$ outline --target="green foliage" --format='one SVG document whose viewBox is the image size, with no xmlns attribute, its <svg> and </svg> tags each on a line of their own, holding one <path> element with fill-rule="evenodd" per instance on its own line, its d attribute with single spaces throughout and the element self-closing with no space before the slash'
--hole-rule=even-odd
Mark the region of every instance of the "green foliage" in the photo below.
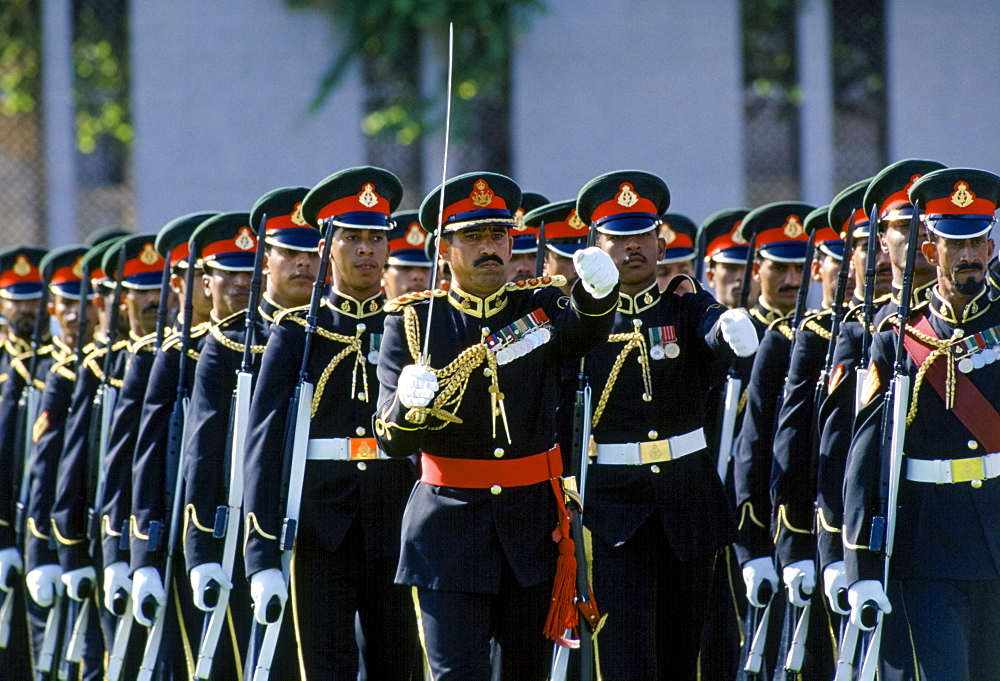
<svg viewBox="0 0 1000 681">
<path fill-rule="evenodd" d="M 39 63 L 41 44 L 38 0 L 1 0 L 0 5 L 0 111 L 7 116 L 33 112 L 37 104 L 40 85 Z"/>
</svg>

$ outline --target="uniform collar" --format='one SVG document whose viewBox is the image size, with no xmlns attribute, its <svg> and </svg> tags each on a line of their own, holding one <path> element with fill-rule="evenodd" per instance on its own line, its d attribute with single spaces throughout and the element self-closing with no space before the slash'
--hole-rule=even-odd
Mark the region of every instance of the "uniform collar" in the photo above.
<svg viewBox="0 0 1000 681">
<path fill-rule="evenodd" d="M 965 306 L 961 320 L 956 314 L 952 306 L 940 296 L 937 285 L 933 287 L 931 296 L 929 300 L 932 314 L 951 324 L 960 324 L 976 319 L 990 308 L 990 299 L 988 294 L 989 286 L 987 285 Z"/>
<path fill-rule="evenodd" d="M 501 311 L 507 306 L 506 286 L 502 286 L 494 293 L 484 298 L 478 297 L 464 291 L 453 280 L 451 288 L 448 293 L 448 299 L 451 305 L 462 312 L 471 316 L 481 318 L 488 318 Z"/>
<path fill-rule="evenodd" d="M 259 305 L 258 310 L 262 318 L 269 323 L 273 323 L 275 316 L 285 308 L 279 305 L 269 298 L 269 296 L 265 293 L 262 297 Z"/>
<path fill-rule="evenodd" d="M 787 316 L 780 311 L 767 305 L 760 297 L 756 306 L 751 310 L 750 314 L 762 322 L 769 324 L 781 318 Z"/>
<path fill-rule="evenodd" d="M 932 292 L 935 288 L 936 278 L 927 283 L 913 289 L 910 300 L 911 306 L 916 306 L 918 303 L 931 300 L 932 296 Z M 890 293 L 890 301 L 894 304 L 898 306 L 900 302 L 901 288 L 893 284 Z"/>
<path fill-rule="evenodd" d="M 655 305 L 660 300 L 660 293 L 658 287 L 658 282 L 654 279 L 653 283 L 645 289 L 632 296 L 619 292 L 618 311 L 627 314 L 638 314 Z"/>
<path fill-rule="evenodd" d="M 341 313 L 354 318 L 364 318 L 381 312 L 385 301 L 384 294 L 380 292 L 374 296 L 365 300 L 358 300 L 334 289 L 324 303 L 333 309 Z"/>
</svg>

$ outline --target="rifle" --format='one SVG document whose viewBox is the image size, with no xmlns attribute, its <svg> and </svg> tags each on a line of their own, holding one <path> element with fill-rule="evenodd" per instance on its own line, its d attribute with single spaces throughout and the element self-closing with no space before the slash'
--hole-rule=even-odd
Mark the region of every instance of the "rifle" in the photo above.
<svg viewBox="0 0 1000 681">
<path fill-rule="evenodd" d="M 245 337 L 241 364 L 231 402 L 228 474 L 227 502 L 217 507 L 213 537 L 224 540 L 221 565 L 227 576 L 232 579 L 240 527 L 243 490 L 243 465 L 246 435 L 248 428 L 253 379 L 251 354 L 262 280 L 262 266 L 265 247 L 265 227 L 267 218 L 265 213 L 261 218 L 257 234 L 257 246 L 247 308 L 245 314 Z M 231 590 L 213 582 L 206 587 L 204 601 L 215 608 L 205 615 L 195 674 L 196 679 L 208 679 L 226 616 Z"/>
<path fill-rule="evenodd" d="M 545 229 L 544 222 L 542 222 L 539 227 L 537 238 L 537 244 L 535 268 L 535 276 L 539 277 L 543 276 L 545 255 Z"/>
<path fill-rule="evenodd" d="M 184 433 L 189 398 L 187 383 L 187 356 L 190 344 L 193 313 L 192 301 L 196 260 L 193 248 L 188 257 L 182 323 L 178 372 L 177 395 L 169 420 L 166 463 L 165 508 L 171 508 L 170 525 L 166 528 L 160 521 L 151 521 L 148 541 L 155 551 L 164 539 L 164 533 L 168 533 L 166 537 L 167 554 L 162 578 L 166 599 L 164 606 L 160 608 L 153 597 L 148 595 L 141 605 L 144 616 L 152 620 L 137 678 L 140 681 L 150 681 L 159 660 L 167 609 L 171 595 L 173 561 L 179 529 L 182 504 L 183 476 L 180 472 L 183 457 Z"/>
<path fill-rule="evenodd" d="M 870 545 L 872 551 L 881 552 L 883 557 L 883 588 L 887 589 L 894 541 L 906 425 L 910 394 L 910 378 L 906 369 L 904 339 L 911 308 L 911 299 L 919 226 L 919 205 L 914 203 L 910 223 L 906 256 L 898 314 L 900 326 L 896 342 L 892 381 L 886 391 L 881 416 L 879 500 L 879 513 L 871 520 Z M 860 678 L 864 681 L 874 679 L 879 654 L 884 614 L 872 603 L 866 603 L 861 608 L 862 626 L 874 629 L 866 652 Z"/>
<path fill-rule="evenodd" d="M 281 567 L 286 587 L 289 583 L 302 495 L 302 488 L 307 454 L 314 386 L 309 380 L 308 371 L 313 339 L 317 329 L 318 315 L 329 263 L 335 218 L 327 218 L 324 225 L 324 239 L 317 277 L 313 287 L 306 323 L 303 353 L 298 380 L 286 414 L 279 507 L 285 510 L 279 537 L 279 549 L 281 553 Z M 285 610 L 276 596 L 265 607 L 265 617 L 268 621 L 262 639 L 252 681 L 267 681 L 276 647 Z"/>
<path fill-rule="evenodd" d="M 856 372 L 855 414 L 860 409 L 861 403 L 862 387 L 867 374 L 870 357 L 871 327 L 874 315 L 874 307 L 873 302 L 876 261 L 876 246 L 878 233 L 877 224 L 877 206 L 873 204 L 870 214 L 869 223 L 869 240 L 867 244 L 865 281 L 863 311 L 863 323 L 861 353 Z"/>
</svg>

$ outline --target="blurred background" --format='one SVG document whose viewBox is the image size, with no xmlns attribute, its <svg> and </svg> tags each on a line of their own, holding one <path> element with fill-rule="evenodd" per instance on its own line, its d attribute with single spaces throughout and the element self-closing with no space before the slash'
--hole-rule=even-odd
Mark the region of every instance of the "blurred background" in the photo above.
<svg viewBox="0 0 1000 681">
<path fill-rule="evenodd" d="M 716 210 L 786 199 L 825 204 L 842 188 L 903 157 L 921 157 L 1000 172 L 1000 48 L 1000 3 L 991 0 L 457 0 L 0 0 L 0 245 L 74 243 L 104 226 L 152 232 L 174 217 L 197 210 L 247 210 L 261 194 L 284 185 L 312 185 L 337 170 L 361 164 L 380 165 L 398 174 L 407 188 L 403 207 L 415 207 L 441 179 L 447 26 L 453 20 L 456 36 L 450 176 L 477 169 L 502 172 L 553 201 L 572 198 L 590 178 L 607 171 L 633 167 L 661 175 L 672 189 L 672 209 L 699 221 Z"/>
</svg>

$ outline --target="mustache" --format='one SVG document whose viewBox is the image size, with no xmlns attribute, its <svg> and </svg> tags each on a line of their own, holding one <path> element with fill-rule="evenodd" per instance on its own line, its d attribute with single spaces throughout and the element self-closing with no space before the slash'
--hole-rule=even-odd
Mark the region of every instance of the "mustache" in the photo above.
<svg viewBox="0 0 1000 681">
<path fill-rule="evenodd" d="M 485 254 L 476 259 L 473 263 L 473 266 L 476 267 L 490 262 L 494 262 L 502 266 L 504 265 L 503 261 L 497 256 L 493 254 Z"/>
<path fill-rule="evenodd" d="M 983 271 L 983 266 L 979 263 L 972 262 L 974 263 L 967 263 L 958 265 L 953 268 L 953 272 L 957 273 L 967 271 Z"/>
<path fill-rule="evenodd" d="M 780 287 L 778 291 L 780 293 L 791 292 L 795 292 L 800 289 L 800 285 L 786 285 Z"/>
</svg>

